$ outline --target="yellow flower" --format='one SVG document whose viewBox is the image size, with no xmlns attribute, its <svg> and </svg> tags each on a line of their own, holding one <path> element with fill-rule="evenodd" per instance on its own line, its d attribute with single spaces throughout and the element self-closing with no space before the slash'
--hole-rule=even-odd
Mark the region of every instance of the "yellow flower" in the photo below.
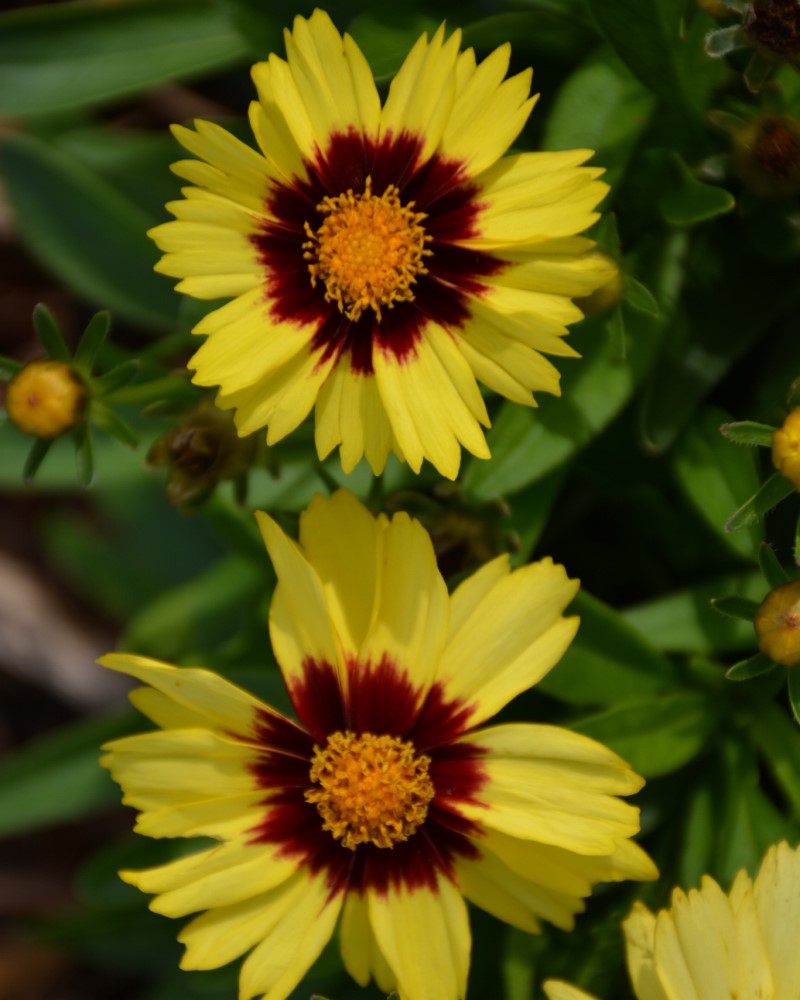
<svg viewBox="0 0 800 1000">
<path fill-rule="evenodd" d="M 345 472 L 365 456 L 377 475 L 391 450 L 417 472 L 426 458 L 444 475 L 455 479 L 463 446 L 478 457 L 490 457 L 482 428 L 490 423 L 476 379 L 510 399 L 532 407 L 534 390 L 559 394 L 559 372 L 543 355 L 575 356 L 563 337 L 582 312 L 569 300 L 605 284 L 613 273 L 581 234 L 598 216 L 593 210 L 608 188 L 597 179 L 602 170 L 579 165 L 592 156 L 589 150 L 504 155 L 524 126 L 536 99 L 529 97 L 530 70 L 505 80 L 511 48 L 504 44 L 478 65 L 472 48 L 460 52 L 460 31 L 419 38 L 396 76 L 383 107 L 365 58 L 350 36 L 341 37 L 327 15 L 319 10 L 286 33 L 287 61 L 273 55 L 252 69 L 258 97 L 249 110 L 259 153 L 214 124 L 197 120 L 194 130 L 176 125 L 174 135 L 197 159 L 177 162 L 172 169 L 190 182 L 183 199 L 167 206 L 176 218 L 149 233 L 164 253 L 157 270 L 181 279 L 178 290 L 201 299 L 234 298 L 199 322 L 194 332 L 209 336 L 190 362 L 196 383 L 219 387 L 218 406 L 236 409 L 236 423 L 243 436 L 267 425 L 270 445 L 292 432 L 315 406 L 317 451 L 322 458 L 338 447 Z"/>
<path fill-rule="evenodd" d="M 800 580 L 782 585 L 771 590 L 756 611 L 753 622 L 757 634 L 759 650 L 776 662 L 788 666 L 800 666 Z"/>
<path fill-rule="evenodd" d="M 768 849 L 754 882 L 744 869 L 740 870 L 727 897 L 714 879 L 704 875 L 700 890 L 673 890 L 671 908 L 654 913 L 638 902 L 623 925 L 629 973 L 637 1000 L 796 1000 L 800 995 L 800 951 L 796 945 L 800 931 L 800 848 L 790 849 L 785 841 Z M 550 980 L 543 985 L 548 1000 L 593 1000 L 589 995 L 566 983 Z"/>
<path fill-rule="evenodd" d="M 154 837 L 213 837 L 219 844 L 160 867 L 121 875 L 155 897 L 151 909 L 176 918 L 200 912 L 181 933 L 184 969 L 213 969 L 250 952 L 241 969 L 240 1000 L 260 995 L 281 1000 L 294 989 L 340 923 L 344 966 L 361 985 L 373 978 L 384 993 L 396 988 L 404 1000 L 456 1000 L 465 996 L 471 937 L 464 897 L 515 926 L 536 933 L 542 919 L 568 930 L 595 882 L 657 877 L 651 860 L 631 839 L 639 827 L 638 810 L 617 797 L 637 792 L 643 782 L 619 756 L 585 736 L 549 725 L 483 723 L 555 665 L 576 632 L 577 619 L 561 614 L 578 588 L 549 558 L 511 573 L 506 556 L 494 559 L 448 595 L 427 532 L 405 513 L 375 518 L 345 490 L 329 498 L 316 497 L 301 518 L 299 546 L 263 513 L 258 518 L 278 579 L 269 615 L 272 644 L 298 718 L 294 722 L 215 674 L 115 653 L 100 662 L 146 682 L 131 699 L 161 729 L 112 742 L 103 761 L 124 790 L 124 801 L 139 810 L 137 832 Z"/>
<path fill-rule="evenodd" d="M 41 438 L 50 439 L 58 437 L 73 427 L 83 419 L 87 400 L 86 387 L 74 368 L 63 362 L 46 359 L 30 361 L 14 375 L 7 388 L 5 404 L 9 419 L 24 433 Z"/>
<path fill-rule="evenodd" d="M 772 442 L 772 460 L 775 468 L 800 491 L 800 406 L 790 412 L 781 427 L 773 433 Z"/>
</svg>

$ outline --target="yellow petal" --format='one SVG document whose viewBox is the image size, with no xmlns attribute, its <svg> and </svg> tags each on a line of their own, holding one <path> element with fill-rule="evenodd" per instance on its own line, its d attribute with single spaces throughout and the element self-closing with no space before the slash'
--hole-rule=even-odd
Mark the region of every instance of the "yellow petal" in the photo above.
<svg viewBox="0 0 800 1000">
<path fill-rule="evenodd" d="M 347 971 L 360 986 L 365 987 L 372 978 L 381 992 L 387 994 L 397 988 L 397 982 L 378 946 L 370 924 L 367 904 L 364 898 L 355 892 L 349 892 L 346 897 L 342 913 L 340 940 L 342 958 Z"/>
<path fill-rule="evenodd" d="M 374 376 L 352 372 L 345 360 L 338 363 L 321 389 L 316 408 L 315 442 L 320 459 L 328 455 L 337 445 L 341 444 L 340 454 L 343 471 L 349 474 L 364 454 L 375 476 L 382 473 L 389 451 L 399 452 Z"/>
<path fill-rule="evenodd" d="M 541 984 L 548 1000 L 596 1000 L 593 996 L 563 981 L 557 980 L 548 980 Z M 646 1000 L 643 996 L 640 1000 Z"/>
<path fill-rule="evenodd" d="M 637 791 L 644 783 L 617 755 L 595 741 L 557 727 L 509 723 L 470 733 L 469 740 L 489 751 L 480 761 L 488 780 L 479 793 L 482 805 L 458 802 L 457 811 L 489 828 L 518 837 L 555 845 L 586 855 L 607 855 L 613 852 L 618 841 L 636 833 L 639 827 L 638 810 L 616 797 Z"/>
<path fill-rule="evenodd" d="M 456 100 L 442 138 L 441 148 L 447 157 L 463 161 L 469 175 L 473 175 L 487 168 L 505 153 L 522 129 L 529 116 L 537 98 L 529 99 L 532 72 L 528 70 L 504 81 L 508 69 L 511 47 L 506 44 L 496 49 L 476 68 L 471 49 L 459 55 L 459 85 Z"/>
<path fill-rule="evenodd" d="M 324 150 L 326 138 L 335 132 L 345 133 L 351 127 L 372 134 L 377 133 L 380 117 L 380 101 L 368 63 L 349 35 L 343 40 L 327 14 L 317 8 L 308 20 L 299 17 L 295 19 L 293 31 L 285 33 L 288 64 L 299 93 L 303 101 L 320 148 Z"/>
<path fill-rule="evenodd" d="M 574 927 L 574 915 L 584 909 L 583 899 L 565 894 L 522 878 L 505 865 L 498 857 L 489 852 L 483 852 L 479 859 L 459 859 L 456 864 L 459 882 L 466 898 L 499 919 L 529 933 L 539 933 L 541 929 L 540 919 L 544 919 L 565 931 Z"/>
<path fill-rule="evenodd" d="M 398 982 L 400 995 L 418 1000 L 464 1000 L 470 953 L 470 934 L 466 905 L 458 888 L 442 876 L 434 892 L 427 889 L 411 891 L 404 888 L 388 890 L 384 893 L 368 892 L 369 918 L 378 944 Z"/>
<path fill-rule="evenodd" d="M 287 537 L 276 523 L 266 514 L 259 511 L 256 516 L 278 580 L 270 608 L 269 623 L 272 646 L 290 692 L 298 681 L 305 677 L 303 665 L 308 657 L 320 662 L 327 662 L 334 670 L 339 668 L 339 649 L 326 602 L 323 587 L 319 577 L 296 543 Z M 347 681 L 342 675 L 342 684 Z"/>
<path fill-rule="evenodd" d="M 296 987 L 332 936 L 342 904 L 342 894 L 338 893 L 331 899 L 331 889 L 324 877 L 312 877 L 304 870 L 296 876 L 291 892 L 270 907 L 273 920 L 268 929 L 262 931 L 262 939 L 243 963 L 240 976 L 239 1000 L 249 1000 L 256 996 L 263 996 L 263 1000 L 284 1000 Z"/>
<path fill-rule="evenodd" d="M 653 958 L 656 917 L 645 905 L 637 901 L 630 914 L 623 923 L 628 971 L 636 996 L 640 1000 L 670 1000 L 659 981 Z"/>
<path fill-rule="evenodd" d="M 797 945 L 797 936 L 800 925 L 800 849 L 791 849 L 785 841 L 768 849 L 756 878 L 754 890 L 758 917 L 766 950 L 769 955 L 775 982 L 774 1000 L 792 1000 L 800 995 L 800 950 Z"/>
<path fill-rule="evenodd" d="M 377 519 L 348 491 L 340 490 L 328 499 L 317 494 L 300 518 L 299 540 L 304 554 L 321 584 L 327 609 L 345 652 L 354 656 L 358 654 L 374 620 L 382 582 L 381 577 L 384 561 L 383 544 L 386 527 L 385 519 Z"/>
<path fill-rule="evenodd" d="M 297 870 L 297 863 L 291 859 L 275 857 L 280 848 L 234 841 L 220 844 L 160 866 L 144 870 L 120 872 L 120 878 L 145 892 L 158 894 L 150 904 L 150 910 L 172 917 L 179 917 L 211 908 L 228 905 L 253 897 L 271 889 L 290 878 Z"/>
<path fill-rule="evenodd" d="M 469 580 L 454 592 L 452 603 L 456 609 L 441 663 L 439 674 L 450 697 L 463 699 L 475 707 L 472 725 L 492 716 L 515 696 L 535 684 L 558 662 L 574 636 L 578 625 L 578 618 L 562 619 L 562 612 L 578 590 L 579 583 L 568 578 L 564 569 L 548 558 L 510 573 L 507 562 L 496 560 L 475 583 Z"/>
<path fill-rule="evenodd" d="M 417 41 L 390 85 L 390 90 L 381 114 L 381 135 L 392 133 L 397 136 L 405 131 L 420 137 L 423 141 L 422 156 L 423 162 L 435 151 L 446 127 L 456 96 L 456 63 L 461 37 L 460 31 L 455 31 L 445 43 L 443 24 L 428 43 L 426 34 Z"/>
<path fill-rule="evenodd" d="M 218 729 L 236 732 L 244 736 L 250 734 L 258 712 L 275 713 L 265 704 L 247 692 L 212 672 L 199 668 L 180 668 L 149 658 L 123 653 L 112 653 L 99 658 L 98 663 L 110 669 L 125 673 L 157 689 L 185 708 L 200 714 Z"/>
<path fill-rule="evenodd" d="M 378 664 L 387 653 L 419 689 L 421 698 L 436 678 L 436 671 L 447 631 L 448 601 L 447 588 L 439 571 L 430 537 L 423 527 L 404 512 L 396 513 L 383 532 L 382 557 L 377 576 L 380 585 L 371 626 L 360 650 L 360 659 Z"/>
</svg>

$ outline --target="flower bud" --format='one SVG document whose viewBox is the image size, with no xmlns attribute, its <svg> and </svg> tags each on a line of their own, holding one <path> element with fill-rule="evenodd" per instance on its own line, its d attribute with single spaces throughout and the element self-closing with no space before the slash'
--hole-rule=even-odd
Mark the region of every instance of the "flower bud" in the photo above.
<svg viewBox="0 0 800 1000">
<path fill-rule="evenodd" d="M 756 611 L 754 618 L 754 625 L 758 641 L 759 650 L 775 662 L 789 666 L 796 666 L 800 664 L 800 580 L 777 587 L 770 592 Z"/>
<path fill-rule="evenodd" d="M 743 24 L 744 33 L 748 41 L 762 52 L 764 56 L 774 61 L 794 61 L 800 54 L 800 4 L 795 0 L 753 0 L 746 9 Z"/>
<path fill-rule="evenodd" d="M 800 119 L 789 115 L 758 115 L 746 122 L 734 132 L 732 157 L 735 168 L 744 183 L 753 193 L 763 197 L 792 197 L 800 192 Z"/>
<path fill-rule="evenodd" d="M 86 410 L 87 394 L 85 383 L 71 366 L 59 361 L 40 359 L 29 363 L 13 376 L 7 388 L 5 405 L 9 418 L 24 433 L 41 438 L 52 439 L 61 435 L 81 421 Z"/>
<path fill-rule="evenodd" d="M 611 310 L 621 298 L 623 291 L 623 277 L 621 269 L 613 259 L 604 253 L 596 253 L 596 258 L 608 267 L 608 280 L 589 295 L 575 299 L 575 303 L 586 315 L 593 315 Z"/>
<path fill-rule="evenodd" d="M 256 441 L 254 436 L 239 438 L 230 411 L 219 411 L 211 402 L 203 402 L 186 414 L 179 425 L 171 429 L 154 443 L 147 457 L 148 463 L 153 466 L 168 466 L 167 496 L 171 503 L 184 510 L 202 503 L 220 481 L 235 478 L 246 472 L 255 457 Z"/>
<path fill-rule="evenodd" d="M 800 491 L 800 406 L 789 413 L 780 429 L 774 432 L 772 438 L 772 460 L 775 468 Z"/>
</svg>

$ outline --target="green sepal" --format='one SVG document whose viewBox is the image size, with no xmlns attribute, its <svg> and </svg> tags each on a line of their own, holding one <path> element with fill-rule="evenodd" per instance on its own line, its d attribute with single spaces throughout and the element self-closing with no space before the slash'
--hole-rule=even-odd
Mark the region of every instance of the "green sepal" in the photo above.
<svg viewBox="0 0 800 1000">
<path fill-rule="evenodd" d="M 108 334 L 111 324 L 111 315 L 106 309 L 95 314 L 88 323 L 81 337 L 74 356 L 74 364 L 87 378 L 90 374 L 98 352 Z"/>
<path fill-rule="evenodd" d="M 764 654 L 759 652 L 747 659 L 736 663 L 726 671 L 725 675 L 728 680 L 738 682 L 745 681 L 768 673 L 776 668 L 777 664 Z"/>
<path fill-rule="evenodd" d="M 759 548 L 758 555 L 759 565 L 765 578 L 769 584 L 771 588 L 776 588 L 784 585 L 790 582 L 790 578 L 778 559 L 772 547 L 767 543 L 762 543 Z"/>
<path fill-rule="evenodd" d="M 32 480 L 53 443 L 53 440 L 40 438 L 35 440 L 27 456 L 23 469 L 23 480 L 26 484 Z"/>
<path fill-rule="evenodd" d="M 731 515 L 725 525 L 725 531 L 735 531 L 753 522 L 794 491 L 794 486 L 777 471 L 765 481 L 756 493 Z"/>
<path fill-rule="evenodd" d="M 96 403 L 92 410 L 92 420 L 99 427 L 127 446 L 133 448 L 138 448 L 139 440 L 130 425 L 112 409 L 103 403 Z"/>
<path fill-rule="evenodd" d="M 76 460 L 79 482 L 87 488 L 91 483 L 94 475 L 94 466 L 93 445 L 91 429 L 88 423 L 82 423 L 73 428 L 72 434 L 76 452 Z"/>
<path fill-rule="evenodd" d="M 4 356 L 0 356 L 0 377 L 5 378 L 11 378 L 24 367 L 22 363 L 10 358 Z"/>
<path fill-rule="evenodd" d="M 34 308 L 32 318 L 34 328 L 38 337 L 48 356 L 53 359 L 67 363 L 71 361 L 70 351 L 53 315 L 46 305 L 39 303 Z"/>
<path fill-rule="evenodd" d="M 712 608 L 725 617 L 744 620 L 752 622 L 755 614 L 759 606 L 757 602 L 749 599 L 732 595 L 716 598 L 712 598 L 710 602 Z"/>
<path fill-rule="evenodd" d="M 129 384 L 137 375 L 141 366 L 138 359 L 133 359 L 122 363 L 98 378 L 93 380 L 93 395 L 100 397 L 108 396 L 113 391 Z"/>
<path fill-rule="evenodd" d="M 788 679 L 788 691 L 790 703 L 795 721 L 800 725 L 800 674 L 797 667 L 790 667 L 787 669 Z"/>
<path fill-rule="evenodd" d="M 776 429 L 771 426 L 753 421 L 726 422 L 720 426 L 720 433 L 728 440 L 738 445 L 771 447 L 773 434 Z"/>
<path fill-rule="evenodd" d="M 630 308 L 654 317 L 660 316 L 661 309 L 655 297 L 646 285 L 626 273 L 623 280 L 623 299 Z"/>
</svg>

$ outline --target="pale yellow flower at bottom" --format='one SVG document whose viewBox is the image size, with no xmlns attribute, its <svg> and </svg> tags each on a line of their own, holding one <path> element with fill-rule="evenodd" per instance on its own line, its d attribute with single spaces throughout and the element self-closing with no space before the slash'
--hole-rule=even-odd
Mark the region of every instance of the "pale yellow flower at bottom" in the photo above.
<svg viewBox="0 0 800 1000">
<path fill-rule="evenodd" d="M 727 896 L 712 877 L 704 876 L 699 890 L 673 890 L 671 907 L 655 914 L 639 902 L 623 924 L 629 974 L 637 1000 L 799 1000 L 800 992 L 800 847 L 793 849 L 783 842 L 768 849 L 755 881 L 743 869 L 739 871 Z M 594 1000 L 591 995 L 565 982 L 549 979 L 543 987 L 549 1000 Z"/>
</svg>

